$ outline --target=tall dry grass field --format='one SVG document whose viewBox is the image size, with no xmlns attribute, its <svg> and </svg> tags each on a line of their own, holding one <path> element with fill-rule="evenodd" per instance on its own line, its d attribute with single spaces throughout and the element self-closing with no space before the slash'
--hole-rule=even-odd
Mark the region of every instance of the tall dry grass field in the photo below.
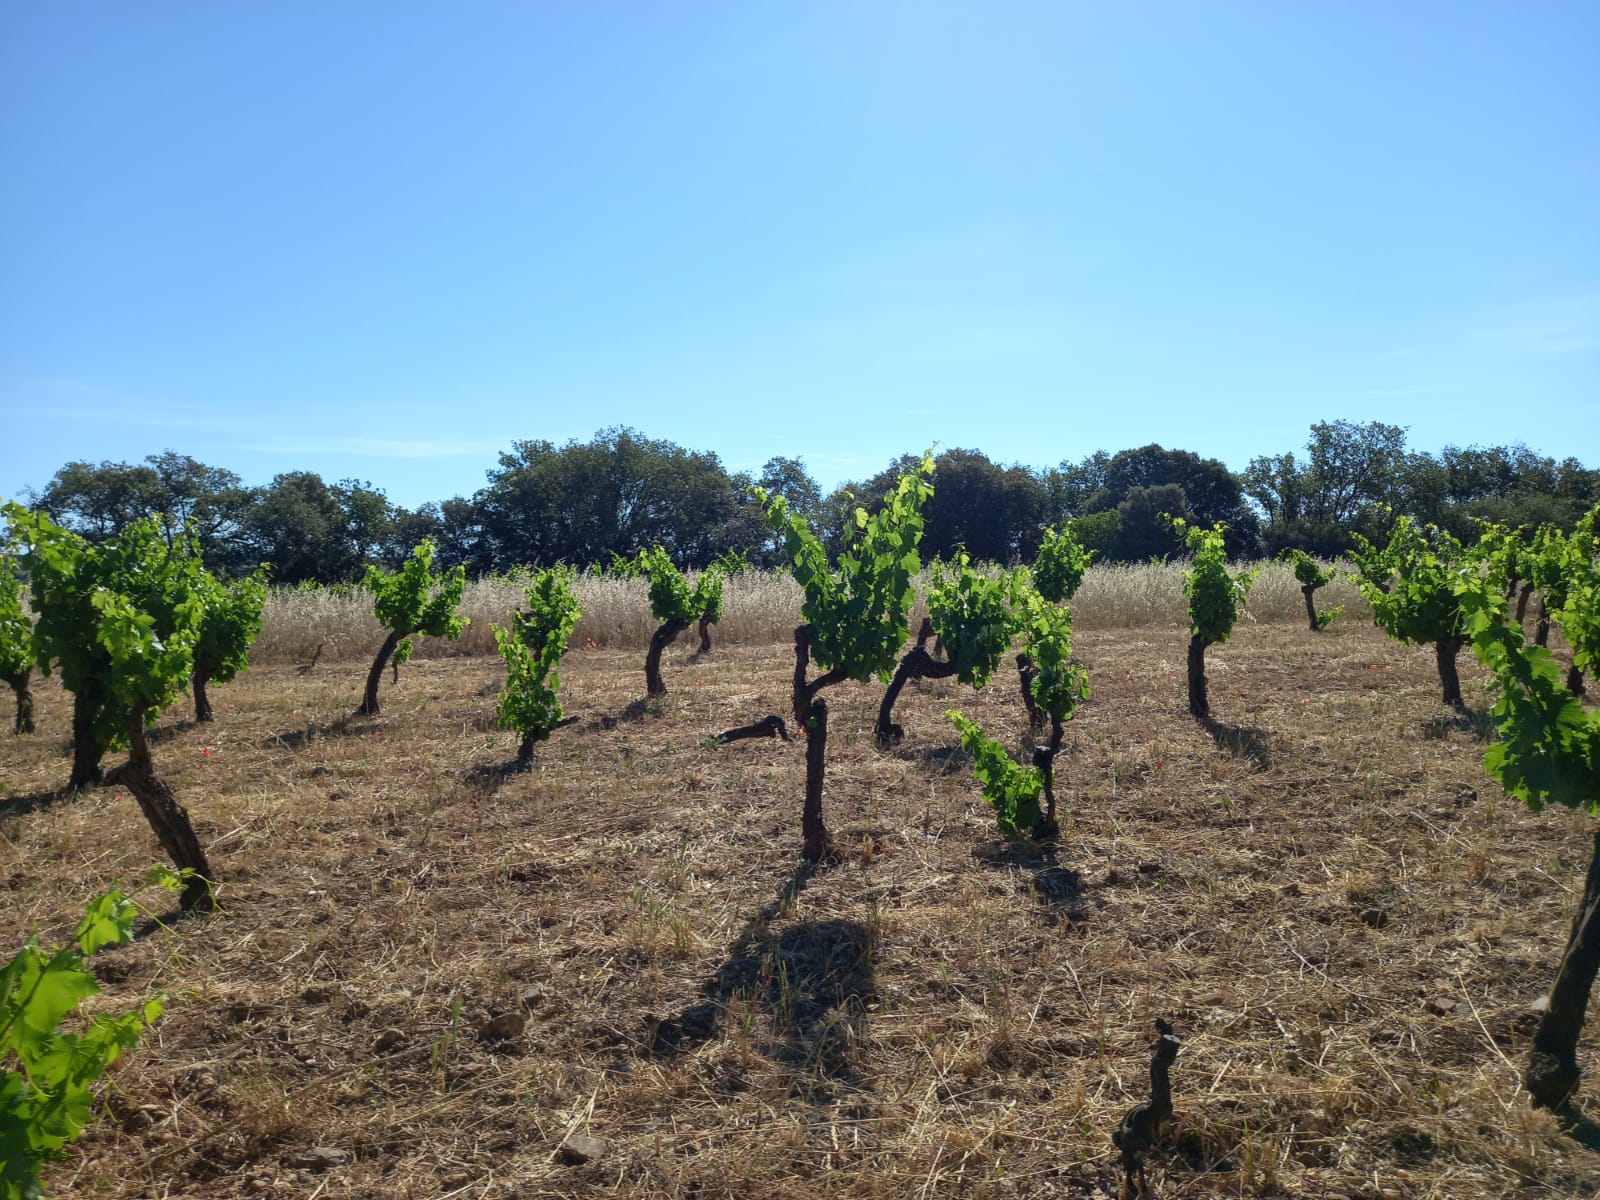
<svg viewBox="0 0 1600 1200">
<path fill-rule="evenodd" d="M 256 664 L 305 664 L 321 645 L 323 660 L 371 658 L 385 637 L 373 614 L 370 593 L 355 589 L 306 592 L 279 589 L 270 594 L 251 661 Z M 1092 566 L 1074 603 L 1075 623 L 1080 630 L 1186 624 L 1186 602 L 1181 591 L 1182 563 Z M 723 619 L 713 630 L 714 641 L 732 646 L 763 646 L 791 641 L 804 596 L 790 574 L 750 570 L 730 576 L 725 586 Z M 585 572 L 576 581 L 583 614 L 573 636 L 573 645 L 644 649 L 655 626 L 649 610 L 646 581 Z M 509 578 L 484 578 L 468 585 L 461 607 L 472 621 L 460 640 L 417 639 L 417 658 L 495 654 L 492 624 L 505 622 L 522 601 L 521 587 Z M 1304 623 L 1304 602 L 1291 567 L 1279 562 L 1256 563 L 1257 574 L 1243 621 L 1261 623 Z M 1370 609 L 1352 582 L 1342 575 L 1317 593 L 1318 608 L 1343 605 L 1347 621 L 1370 620 Z M 927 611 L 919 605 L 914 615 L 917 620 Z"/>
<path fill-rule="evenodd" d="M 760 576 L 735 582 L 721 643 L 708 657 L 668 651 L 664 701 L 641 705 L 645 618 L 633 585 L 586 580 L 587 625 L 563 670 L 565 702 L 581 719 L 540 746 L 530 774 L 504 774 L 516 737 L 492 728 L 499 661 L 482 653 L 420 659 L 386 685 L 383 717 L 356 720 L 369 633 L 341 602 L 277 598 L 258 667 L 217 692 L 214 727 L 163 718 L 155 760 L 195 819 L 223 881 L 221 915 L 165 924 L 95 960 L 109 1008 L 166 990 L 168 1013 L 110 1075 L 100 1118 L 47 1178 L 52 1195 L 127 1200 L 137 1197 L 1109 1197 L 1118 1190 L 1111 1130 L 1146 1093 L 1153 1018 L 1171 1018 L 1184 1042 L 1173 1075 L 1181 1148 L 1155 1152 L 1150 1175 L 1161 1196 L 1576 1197 L 1600 1190 L 1600 1161 L 1518 1091 L 1535 1001 L 1552 977 L 1587 863 L 1590 822 L 1562 811 L 1531 815 L 1485 778 L 1481 724 L 1441 707 L 1431 650 L 1396 645 L 1349 614 L 1320 636 L 1302 628 L 1294 592 L 1262 579 L 1254 603 L 1278 597 L 1207 658 L 1216 724 L 1185 714 L 1183 624 L 1146 569 L 1096 572 L 1083 594 L 1077 648 L 1094 685 L 1058 767 L 1069 812 L 1058 847 L 1001 840 L 942 711 L 955 704 L 1019 748 L 1027 725 L 1013 675 L 978 693 L 947 681 L 910 687 L 900 701 L 905 744 L 880 753 L 870 737 L 880 686 L 834 688 L 826 812 L 843 860 L 810 874 L 797 863 L 804 756 L 800 743 L 702 744 L 707 734 L 787 708 L 793 597 Z M 51 683 L 40 689 L 39 735 L 4 742 L 0 935 L 64 938 L 89 894 L 142 872 L 156 849 L 130 798 L 113 786 L 67 799 L 67 698 Z M 483 626 L 517 599 L 483 584 L 470 600 Z M 305 675 L 294 666 L 330 636 L 349 639 Z M 1470 703 L 1485 704 L 1483 675 L 1463 664 Z M 1588 1036 L 1580 1055 L 1600 1072 L 1600 1043 Z M 1138 621 L 1112 617 L 1143 595 Z"/>
</svg>

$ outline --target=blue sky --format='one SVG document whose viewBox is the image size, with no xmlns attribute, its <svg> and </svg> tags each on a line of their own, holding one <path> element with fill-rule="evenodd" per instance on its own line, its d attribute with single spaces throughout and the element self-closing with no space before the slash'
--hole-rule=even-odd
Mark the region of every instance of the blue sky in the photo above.
<svg viewBox="0 0 1600 1200">
<path fill-rule="evenodd" d="M 76 3 L 11 0 L 0 13 L 0 497 L 41 486 L 67 460 L 135 460 L 170 447 L 258 482 L 297 468 L 373 481 L 405 505 L 473 492 L 514 438 L 569 440 L 621 423 L 753 470 L 772 454 L 801 455 L 824 485 L 872 474 L 896 454 L 939 443 L 1039 467 L 1159 440 L 1243 467 L 1253 455 L 1299 449 L 1313 420 L 1379 420 L 1409 426 L 1412 448 L 1516 442 L 1600 467 L 1600 8 L 1580 3 L 825 3 Z"/>
</svg>

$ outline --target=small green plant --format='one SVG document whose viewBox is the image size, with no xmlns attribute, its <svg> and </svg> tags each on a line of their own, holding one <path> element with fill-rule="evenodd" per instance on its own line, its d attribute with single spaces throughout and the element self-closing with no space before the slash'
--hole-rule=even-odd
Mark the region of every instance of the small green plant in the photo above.
<svg viewBox="0 0 1600 1200">
<path fill-rule="evenodd" d="M 973 773 L 981 785 L 983 796 L 994 808 L 999 829 L 1007 835 L 1036 828 L 1044 819 L 1040 802 L 1044 782 L 1039 768 L 1018 766 L 1001 743 L 985 736 L 981 727 L 952 708 L 945 713 L 959 731 L 962 746 L 973 758 Z"/>
<path fill-rule="evenodd" d="M 1001 830 L 1008 833 L 1027 827 L 1039 840 L 1059 837 L 1055 784 L 1055 764 L 1064 740 L 1064 727 L 1090 693 L 1086 671 L 1072 655 L 1070 609 L 1051 602 L 1031 590 L 1017 596 L 1021 627 L 1029 669 L 1025 677 L 1034 710 L 1050 720 L 1050 742 L 1034 746 L 1030 768 L 1016 766 L 998 743 L 983 737 L 980 729 L 953 710 L 947 713 L 961 731 L 963 744 L 976 759 L 975 773 L 984 787 L 984 795 L 995 807 Z M 1038 800 L 1042 793 L 1045 803 L 1041 810 Z M 995 756 L 1006 759 L 1003 766 Z"/>
<path fill-rule="evenodd" d="M 40 1166 L 79 1136 L 93 1112 L 92 1086 L 124 1050 L 132 1047 L 163 1010 L 165 996 L 153 997 L 131 1012 L 97 1014 L 80 1033 L 63 1032 L 62 1022 L 80 1002 L 100 990 L 94 975 L 84 967 L 84 960 L 103 947 L 129 941 L 139 906 L 115 888 L 89 901 L 71 945 L 42 950 L 33 936 L 0 970 L 0 1200 L 35 1200 L 43 1195 L 39 1179 Z M 168 887 L 178 886 L 178 873 L 169 871 L 151 878 Z"/>
<path fill-rule="evenodd" d="M 21 602 L 21 577 L 15 558 L 9 555 L 0 555 L 0 678 L 14 691 L 16 706 L 14 729 L 15 734 L 33 733 L 35 728 L 30 680 L 34 662 L 32 624 Z"/>
<path fill-rule="evenodd" d="M 822 543 L 803 516 L 791 509 L 785 499 L 754 488 L 804 594 L 801 625 L 796 629 L 792 705 L 796 722 L 807 734 L 806 792 L 802 818 L 804 858 L 815 863 L 829 854 L 829 839 L 821 810 L 826 757 L 828 710 L 820 691 L 848 679 L 888 682 L 909 631 L 908 615 L 913 597 L 912 579 L 921 570 L 920 543 L 924 526 L 922 508 L 932 489 L 933 459 L 926 454 L 917 470 L 902 475 L 875 514 L 855 507 L 846 532 L 846 544 L 833 569 Z M 825 668 L 822 676 L 807 678 L 812 661 Z"/>
<path fill-rule="evenodd" d="M 1417 527 L 1406 515 L 1398 516 L 1387 543 L 1380 551 L 1358 533 L 1352 555 L 1358 565 L 1357 584 L 1372 606 L 1376 623 L 1401 643 L 1434 644 L 1444 703 L 1459 707 L 1464 704 L 1455 662 L 1465 639 L 1457 582 L 1462 572 L 1471 569 L 1463 545 L 1447 532 L 1431 525 Z"/>
<path fill-rule="evenodd" d="M 494 627 L 495 639 L 506 665 L 506 678 L 495 710 L 499 728 L 515 730 L 522 735 L 516 765 L 523 770 L 531 765 L 534 746 L 563 722 L 563 711 L 558 697 L 559 681 L 558 667 L 580 615 L 579 603 L 572 590 L 575 574 L 569 567 L 554 567 L 539 571 L 525 588 L 526 610 L 513 613 L 510 629 Z"/>
<path fill-rule="evenodd" d="M 443 575 L 432 570 L 435 547 L 431 538 L 426 538 L 415 547 L 406 563 L 393 573 L 369 564 L 363 585 L 373 594 L 376 617 L 388 632 L 369 673 L 359 715 L 380 714 L 379 687 L 384 669 L 392 656 L 397 667 L 409 660 L 413 647 L 412 637 L 418 634 L 455 639 L 463 632 L 469 620 L 456 612 L 465 587 L 465 567 L 459 565 Z"/>
<path fill-rule="evenodd" d="M 1512 794 L 1537 812 L 1551 802 L 1592 814 L 1600 813 L 1600 713 L 1589 709 L 1561 681 L 1558 665 L 1546 647 L 1526 645 L 1521 625 L 1508 620 L 1504 602 L 1494 585 L 1470 569 L 1457 574 L 1454 587 L 1463 618 L 1462 626 L 1478 659 L 1493 673 L 1498 696 L 1490 714 L 1501 737 L 1485 751 L 1485 768 Z M 1543 1017 L 1535 1034 L 1525 1083 L 1536 1104 L 1556 1110 L 1566 1104 L 1581 1078 L 1576 1051 L 1596 973 L 1600 968 L 1600 835 L 1596 833 L 1584 893 Z"/>
<path fill-rule="evenodd" d="M 1342 610 L 1342 606 L 1322 612 L 1317 611 L 1314 599 L 1315 591 L 1333 581 L 1338 575 L 1332 567 L 1325 568 L 1303 550 L 1292 548 L 1285 551 L 1283 557 L 1290 561 L 1304 597 L 1309 627 L 1312 632 L 1319 632 L 1329 626 Z"/>
<path fill-rule="evenodd" d="M 1584 695 L 1583 674 L 1588 673 L 1592 678 L 1600 661 L 1600 556 L 1600 543 L 1595 529 L 1600 520 L 1600 506 L 1596 506 L 1577 522 L 1567 542 L 1568 552 L 1565 566 L 1564 601 L 1553 613 L 1573 653 L 1573 662 L 1567 678 L 1567 687 L 1575 695 Z"/>
<path fill-rule="evenodd" d="M 916 646 L 902 658 L 880 706 L 874 734 L 879 747 L 886 747 L 902 739 L 903 729 L 893 721 L 893 708 L 903 687 L 912 678 L 933 679 L 955 677 L 962 683 L 980 689 L 992 678 L 1011 643 L 1017 624 L 1011 610 L 1011 597 L 1018 583 L 1012 575 L 993 578 L 973 569 L 964 552 L 951 564 L 933 563 L 928 599 L 929 617 Z M 929 633 L 936 635 L 948 655 L 944 661 L 934 658 L 924 646 Z"/>
<path fill-rule="evenodd" d="M 1059 604 L 1069 602 L 1081 585 L 1095 553 L 1079 544 L 1070 524 L 1058 531 L 1054 527 L 1046 528 L 1032 570 L 1034 586 L 1040 595 L 1050 602 Z"/>
<path fill-rule="evenodd" d="M 262 566 L 249 576 L 225 584 L 207 572 L 201 576 L 201 592 L 204 609 L 194 655 L 192 688 L 196 722 L 211 722 L 215 717 L 206 691 L 209 682 L 228 683 L 248 666 L 250 650 L 261 629 L 261 615 L 266 597 L 266 567 Z"/>
<path fill-rule="evenodd" d="M 1180 518 L 1172 518 L 1172 526 L 1185 543 L 1191 556 L 1190 567 L 1184 571 L 1183 588 L 1189 602 L 1191 638 L 1188 650 L 1188 691 L 1190 713 L 1203 720 L 1210 716 L 1203 657 L 1208 646 L 1227 641 L 1256 574 L 1250 570 L 1229 573 L 1224 539 L 1225 526 L 1219 523 L 1211 529 L 1191 524 Z"/>
</svg>

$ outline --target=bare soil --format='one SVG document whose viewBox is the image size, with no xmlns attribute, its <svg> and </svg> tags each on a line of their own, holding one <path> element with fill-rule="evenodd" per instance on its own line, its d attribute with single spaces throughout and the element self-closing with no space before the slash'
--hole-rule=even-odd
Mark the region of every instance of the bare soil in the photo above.
<svg viewBox="0 0 1600 1200">
<path fill-rule="evenodd" d="M 896 708 L 907 737 L 894 752 L 872 747 L 880 685 L 834 688 L 826 811 L 842 859 L 811 873 L 798 860 L 804 745 L 761 740 L 708 749 L 705 736 L 787 708 L 791 656 L 783 643 L 665 654 L 666 698 L 644 705 L 643 648 L 573 650 L 563 670 L 567 708 L 582 718 L 538 747 L 532 772 L 507 773 L 518 738 L 492 728 L 498 658 L 422 658 L 384 684 L 382 717 L 348 718 L 361 698 L 362 660 L 264 667 L 213 691 L 217 723 L 189 725 L 187 699 L 155 729 L 155 765 L 189 808 L 222 881 L 220 915 L 176 921 L 164 892 L 139 891 L 164 922 L 94 960 L 112 1009 L 165 990 L 168 1012 L 108 1078 L 104 1113 L 46 1178 L 50 1195 L 84 1197 L 1110 1197 L 1120 1182 L 1110 1132 L 1147 1093 L 1155 1017 L 1171 1019 L 1183 1044 L 1172 1074 L 1180 1143 L 1150 1156 L 1152 1188 L 1159 1196 L 1562 1197 L 1600 1195 L 1593 1132 L 1530 1109 L 1518 1085 L 1536 1000 L 1552 979 L 1586 865 L 1591 821 L 1563 811 L 1533 814 L 1503 795 L 1483 771 L 1484 720 L 1443 707 L 1432 654 L 1344 620 L 1320 636 L 1288 623 L 1248 626 L 1206 654 L 1214 723 L 1187 716 L 1182 627 L 1084 631 L 1076 639 L 1094 688 L 1057 763 L 1064 832 L 1054 849 L 1000 838 L 943 710 L 956 705 L 1021 751 L 1028 727 L 1013 673 L 979 693 L 946 681 L 910 685 Z M 139 877 L 156 851 L 131 797 L 114 786 L 68 798 L 67 698 L 51 681 L 37 688 L 39 734 L 0 742 L 0 937 L 64 940 L 89 894 Z M 1590 1034 L 1581 1103 L 1600 1112 L 1600 1049 Z M 1463 658 L 1468 705 L 1485 707 L 1484 675 Z"/>
</svg>

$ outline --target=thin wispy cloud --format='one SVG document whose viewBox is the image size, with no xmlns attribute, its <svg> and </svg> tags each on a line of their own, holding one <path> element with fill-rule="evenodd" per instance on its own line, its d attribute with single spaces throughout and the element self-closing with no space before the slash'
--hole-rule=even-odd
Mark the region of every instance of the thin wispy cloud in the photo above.
<svg viewBox="0 0 1600 1200">
<path fill-rule="evenodd" d="M 1530 302 L 1519 311 L 1506 317 L 1491 328 L 1490 339 L 1510 352 L 1531 355 L 1555 355 L 1591 352 L 1600 348 L 1600 287 L 1588 287 Z"/>
</svg>

